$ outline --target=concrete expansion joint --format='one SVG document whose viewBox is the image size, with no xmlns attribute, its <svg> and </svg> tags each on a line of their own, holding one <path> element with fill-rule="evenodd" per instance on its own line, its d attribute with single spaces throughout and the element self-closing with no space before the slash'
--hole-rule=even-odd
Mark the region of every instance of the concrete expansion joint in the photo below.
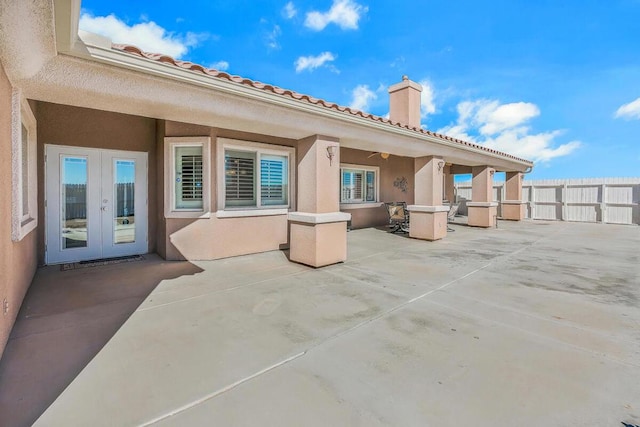
<svg viewBox="0 0 640 427">
<path fill-rule="evenodd" d="M 635 364 L 610 356 L 605 353 L 592 350 L 577 345 L 526 329 L 517 326 L 511 323 L 501 322 L 491 318 L 475 314 L 467 310 L 464 310 L 448 304 L 443 304 L 432 300 L 427 302 L 449 310 L 456 311 L 465 315 L 486 321 L 494 323 L 503 327 L 515 330 L 519 332 L 527 334 L 543 340 L 569 347 L 576 350 L 600 357 L 609 361 L 633 368 L 640 368 L 640 364 Z"/>
<path fill-rule="evenodd" d="M 408 300 L 359 323 L 343 331 L 328 337 L 320 341 L 304 350 L 239 380 L 200 398 L 144 423 L 139 426 L 146 427 L 181 413 L 232 390 L 241 385 L 288 364 L 306 355 L 312 351 L 328 343 L 332 342 L 361 328 L 404 308 L 437 292 L 443 291 L 450 286 L 463 280 L 485 269 L 499 261 L 516 255 L 544 240 L 551 238 L 551 236 L 544 236 L 530 243 L 524 245 L 516 251 L 493 258 L 486 264 L 462 276 L 449 281 L 438 287 Z M 629 365 L 628 363 L 614 359 L 608 358 L 610 360 Z M 581 350 L 589 351 L 573 345 L 569 346 Z M 595 354 L 607 358 L 607 356 L 599 353 L 593 352 Z"/>
<path fill-rule="evenodd" d="M 138 308 L 135 312 L 142 312 L 146 311 L 153 310 L 170 305 L 182 303 L 196 299 L 201 298 L 215 294 L 228 292 L 252 286 L 274 280 L 275 279 L 269 278 L 253 282 L 228 288 L 200 294 L 191 297 L 173 301 L 167 303 L 159 304 L 148 307 Z M 302 274 L 306 271 L 299 271 L 281 276 L 281 278 L 294 276 Z M 269 271 L 268 269 L 263 271 Z"/>
<path fill-rule="evenodd" d="M 475 304 L 479 304 L 499 310 L 508 311 L 524 317 L 527 317 L 541 321 L 552 323 L 566 328 L 570 328 L 579 331 L 599 336 L 603 338 L 615 340 L 626 345 L 627 344 L 635 344 L 635 341 L 620 339 L 609 334 L 592 328 L 582 327 L 572 323 L 568 325 L 566 321 L 559 321 L 553 318 L 533 314 L 518 310 L 499 304 L 492 303 L 468 296 L 462 293 L 449 291 L 445 291 L 457 298 L 464 299 L 471 301 Z"/>
<path fill-rule="evenodd" d="M 306 351 L 301 352 L 280 361 L 268 367 L 242 379 L 235 382 L 190 403 L 173 410 L 170 412 L 139 425 L 141 427 L 146 427 L 152 425 L 181 413 L 207 401 L 225 393 L 233 389 L 242 384 L 289 363 L 294 360 L 305 355 Z"/>
</svg>

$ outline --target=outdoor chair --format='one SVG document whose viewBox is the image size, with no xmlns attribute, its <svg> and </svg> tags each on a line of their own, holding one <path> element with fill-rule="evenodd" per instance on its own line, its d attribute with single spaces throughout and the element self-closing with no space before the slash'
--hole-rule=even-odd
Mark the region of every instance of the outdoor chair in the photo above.
<svg viewBox="0 0 640 427">
<path fill-rule="evenodd" d="M 460 206 L 460 203 L 451 203 L 449 211 L 447 215 L 447 223 L 448 223 L 452 222 L 455 216 L 456 216 Z M 447 226 L 447 231 L 450 232 L 456 231 L 455 230 Z"/>
<path fill-rule="evenodd" d="M 403 232 L 409 232 L 409 213 L 406 202 L 389 202 L 385 204 L 389 217 L 389 224 L 390 232 L 393 233 L 400 231 Z"/>
</svg>

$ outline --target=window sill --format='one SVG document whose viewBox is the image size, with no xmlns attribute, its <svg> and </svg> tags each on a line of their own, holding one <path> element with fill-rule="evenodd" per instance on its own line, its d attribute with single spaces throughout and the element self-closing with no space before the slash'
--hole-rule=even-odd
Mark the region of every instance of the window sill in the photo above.
<svg viewBox="0 0 640 427">
<path fill-rule="evenodd" d="M 12 239 L 14 242 L 18 242 L 25 238 L 31 232 L 36 229 L 37 225 L 37 220 L 34 218 L 29 218 L 21 223 L 12 234 Z"/>
<path fill-rule="evenodd" d="M 170 211 L 165 213 L 165 218 L 170 219 L 178 219 L 182 218 L 189 219 L 189 218 L 194 219 L 207 219 L 211 217 L 211 212 L 195 211 Z"/>
<path fill-rule="evenodd" d="M 341 203 L 340 206 L 340 210 L 365 209 L 363 208 L 375 208 L 380 207 L 384 204 L 381 202 L 367 202 L 365 203 Z"/>
<path fill-rule="evenodd" d="M 217 218 L 229 218 L 252 217 L 265 216 L 288 215 L 288 208 L 278 208 L 276 209 L 254 209 L 232 210 L 220 210 L 215 213 Z"/>
</svg>

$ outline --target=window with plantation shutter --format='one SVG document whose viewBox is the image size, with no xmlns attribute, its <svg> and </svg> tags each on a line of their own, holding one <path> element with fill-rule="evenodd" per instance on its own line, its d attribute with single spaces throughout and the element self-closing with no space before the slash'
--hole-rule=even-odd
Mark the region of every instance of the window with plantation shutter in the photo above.
<svg viewBox="0 0 640 427">
<path fill-rule="evenodd" d="M 342 175 L 343 184 L 342 187 L 342 201 L 357 202 L 363 201 L 363 196 L 362 198 L 363 190 L 362 186 L 363 178 L 363 171 L 343 170 Z"/>
<path fill-rule="evenodd" d="M 203 158 L 201 146 L 176 146 L 175 151 L 175 209 L 202 209 L 203 205 Z"/>
<path fill-rule="evenodd" d="M 235 151 L 227 151 L 225 154 L 225 184 L 226 206 L 255 206 L 256 202 L 255 191 L 255 153 L 251 153 Z"/>
<path fill-rule="evenodd" d="M 13 119 L 11 123 L 11 151 L 10 156 L 13 163 L 11 174 L 13 190 L 11 194 L 11 237 L 13 241 L 20 241 L 37 226 L 37 144 L 36 132 L 37 128 L 36 120 L 26 99 L 22 97 L 18 90 L 13 90 L 11 97 L 11 114 Z"/>
<path fill-rule="evenodd" d="M 341 203 L 356 203 L 377 202 L 377 169 L 369 168 L 345 167 L 341 167 Z"/>
<path fill-rule="evenodd" d="M 287 179 L 287 158 L 284 156 L 262 155 L 260 163 L 260 171 L 261 205 L 266 206 L 279 205 L 283 205 L 287 204 L 287 196 L 288 192 Z"/>
<path fill-rule="evenodd" d="M 167 201 L 165 205 L 165 218 L 199 218 L 209 213 L 210 207 L 210 195 L 211 191 L 210 170 L 210 137 L 202 136 L 192 136 L 188 137 L 165 137 L 165 197 Z"/>
<path fill-rule="evenodd" d="M 220 157 L 224 160 L 219 164 L 224 172 L 224 178 L 219 185 L 219 193 L 221 197 L 219 209 L 228 209 L 232 211 L 244 211 L 240 208 L 261 209 L 271 212 L 275 209 L 289 209 L 290 191 L 290 160 L 294 153 L 294 148 L 275 146 L 265 144 L 220 138 Z M 234 214 L 223 214 L 226 216 Z"/>
</svg>

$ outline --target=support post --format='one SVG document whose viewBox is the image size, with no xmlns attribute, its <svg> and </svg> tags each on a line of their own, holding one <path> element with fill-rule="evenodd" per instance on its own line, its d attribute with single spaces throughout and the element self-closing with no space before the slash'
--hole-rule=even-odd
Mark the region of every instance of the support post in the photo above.
<svg viewBox="0 0 640 427">
<path fill-rule="evenodd" d="M 449 207 L 442 205 L 443 195 L 443 172 L 445 163 L 442 158 L 429 156 L 416 158 L 414 162 L 415 166 L 415 204 L 407 207 L 410 212 L 410 237 L 432 241 L 444 238 L 447 232 L 447 214 Z"/>
<path fill-rule="evenodd" d="M 347 254 L 347 222 L 352 215 L 339 211 L 340 164 L 339 139 L 316 135 L 297 142 L 297 212 L 289 212 L 290 236 L 290 257 L 292 261 L 316 267 L 320 267 L 345 261 Z"/>
<path fill-rule="evenodd" d="M 444 185 L 445 199 L 449 201 L 452 205 L 456 202 L 455 197 L 454 176 L 451 172 L 451 165 L 445 165 L 444 170 Z"/>
<path fill-rule="evenodd" d="M 522 200 L 522 190 L 523 174 L 520 172 L 506 172 L 505 177 L 504 191 L 505 195 L 504 200 L 502 200 L 502 218 L 506 220 L 520 221 L 525 218 L 526 201 Z"/>
<path fill-rule="evenodd" d="M 473 178 L 472 179 L 472 202 L 467 202 L 468 212 L 468 225 L 472 226 L 488 228 L 496 224 L 497 212 L 497 202 L 493 202 L 493 178 L 495 170 L 488 166 L 472 167 Z"/>
</svg>

